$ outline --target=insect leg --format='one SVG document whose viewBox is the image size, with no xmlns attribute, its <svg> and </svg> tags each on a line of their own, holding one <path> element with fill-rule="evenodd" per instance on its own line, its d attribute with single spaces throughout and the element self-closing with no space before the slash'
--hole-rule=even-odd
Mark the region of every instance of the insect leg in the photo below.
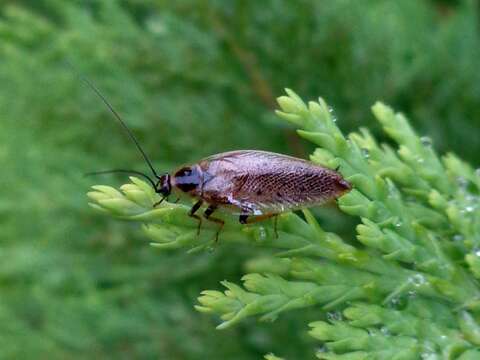
<svg viewBox="0 0 480 360">
<path fill-rule="evenodd" d="M 189 216 L 194 218 L 198 220 L 197 235 L 199 235 L 202 222 L 202 220 L 200 216 L 194 214 L 200 208 L 204 201 L 200 200 L 196 202 L 190 210 L 188 214 Z"/>
<path fill-rule="evenodd" d="M 239 217 L 239 222 L 242 224 L 250 224 L 263 221 L 268 219 L 272 217 L 274 217 L 274 229 L 275 237 L 278 238 L 277 226 L 278 214 L 266 214 L 262 215 L 252 216 L 245 214 L 241 214 Z"/>
<path fill-rule="evenodd" d="M 211 214 L 217 209 L 217 206 L 215 205 L 209 205 L 207 209 L 205 210 L 204 215 L 205 219 L 216 223 L 219 224 L 219 227 L 216 233 L 215 238 L 215 242 L 218 242 L 218 238 L 219 234 L 223 228 L 224 224 L 224 221 L 218 218 L 212 217 L 211 218 Z"/>
<path fill-rule="evenodd" d="M 153 206 L 154 208 L 161 204 L 164 200 L 167 200 L 168 202 L 168 198 L 167 196 L 163 196 L 159 201 L 153 204 Z M 177 199 L 172 203 L 177 204 L 179 202 L 180 198 L 178 196 Z"/>
<path fill-rule="evenodd" d="M 279 237 L 278 234 L 277 228 L 278 220 L 278 214 L 275 214 L 274 217 L 274 230 L 275 238 L 279 239 L 277 238 Z"/>
<path fill-rule="evenodd" d="M 153 208 L 155 208 L 159 205 L 165 200 L 166 200 L 166 198 L 164 195 L 160 200 L 153 204 Z"/>
</svg>

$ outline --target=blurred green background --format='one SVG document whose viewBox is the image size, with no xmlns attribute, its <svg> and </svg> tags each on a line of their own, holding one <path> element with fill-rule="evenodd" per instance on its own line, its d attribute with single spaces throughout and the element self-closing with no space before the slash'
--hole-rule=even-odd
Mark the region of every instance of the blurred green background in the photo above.
<svg viewBox="0 0 480 360">
<path fill-rule="evenodd" d="M 126 179 L 121 177 L 84 178 L 84 172 L 119 167 L 145 170 L 141 157 L 94 93 L 81 83 L 69 64 L 94 82 L 125 118 L 161 172 L 224 150 L 247 148 L 263 149 L 305 157 L 312 149 L 272 114 L 276 99 L 287 86 L 309 100 L 322 95 L 334 109 L 340 127 L 346 132 L 367 125 L 379 134 L 369 108 L 379 98 L 409 115 L 420 134 L 431 136 L 438 151 L 453 150 L 477 166 L 480 147 L 480 46 L 478 1 L 274 0 L 260 1 L 64 0 L 5 0 L 0 3 L 0 205 L 0 359 L 257 359 L 271 351 L 291 359 L 313 358 L 314 341 L 306 335 L 307 323 L 321 316 L 311 309 L 284 315 L 272 325 L 249 321 L 231 330 L 215 331 L 216 319 L 196 313 L 192 307 L 201 289 L 220 289 L 219 280 L 239 281 L 247 260 L 261 255 L 258 250 L 223 245 L 209 254 L 164 253 L 151 248 L 137 227 L 97 215 L 88 207 L 85 194 L 94 183 L 119 185 Z M 350 222 L 331 209 L 317 211 L 327 229 L 349 234 Z"/>
</svg>

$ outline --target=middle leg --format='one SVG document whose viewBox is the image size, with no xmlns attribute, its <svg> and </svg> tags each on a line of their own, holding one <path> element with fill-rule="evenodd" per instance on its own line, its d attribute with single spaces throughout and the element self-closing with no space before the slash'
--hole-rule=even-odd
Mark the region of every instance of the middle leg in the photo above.
<svg viewBox="0 0 480 360">
<path fill-rule="evenodd" d="M 215 242 L 218 242 L 218 238 L 219 234 L 223 228 L 225 222 L 221 219 L 214 217 L 211 216 L 211 215 L 217 208 L 217 206 L 215 205 L 209 205 L 205 211 L 204 212 L 204 218 L 208 220 L 216 223 L 219 224 L 219 227 L 216 233 L 215 238 Z"/>
</svg>

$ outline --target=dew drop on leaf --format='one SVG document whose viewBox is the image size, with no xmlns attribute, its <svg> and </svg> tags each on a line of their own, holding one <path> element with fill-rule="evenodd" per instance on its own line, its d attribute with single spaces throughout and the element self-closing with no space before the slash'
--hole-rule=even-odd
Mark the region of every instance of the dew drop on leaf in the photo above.
<svg viewBox="0 0 480 360">
<path fill-rule="evenodd" d="M 317 348 L 317 352 L 320 353 L 327 353 L 328 351 L 328 350 L 326 346 L 322 346 L 322 347 Z"/>
<path fill-rule="evenodd" d="M 258 229 L 257 234 L 257 240 L 260 241 L 264 241 L 267 237 L 267 233 L 264 227 L 262 226 L 261 225 Z"/>
<path fill-rule="evenodd" d="M 427 136 L 424 136 L 420 138 L 420 140 L 423 146 L 427 147 L 431 147 L 433 142 L 431 138 Z"/>
<path fill-rule="evenodd" d="M 418 287 L 426 283 L 427 281 L 427 280 L 423 275 L 418 273 L 419 274 L 415 274 L 410 277 L 409 276 L 409 281 L 416 287 Z"/>
<path fill-rule="evenodd" d="M 464 240 L 464 236 L 461 234 L 455 234 L 452 239 L 452 240 L 457 242 L 462 241 Z"/>
<path fill-rule="evenodd" d="M 429 341 L 425 341 L 423 344 L 423 351 L 420 356 L 422 360 L 435 360 L 439 359 L 439 357 L 435 350 L 435 345 L 433 344 Z"/>
<path fill-rule="evenodd" d="M 389 336 L 391 334 L 389 330 L 386 326 L 382 326 L 380 329 L 380 332 L 385 336 Z"/>
<path fill-rule="evenodd" d="M 368 149 L 364 148 L 362 148 L 361 151 L 362 154 L 365 159 L 369 159 L 370 157 L 370 153 Z"/>
<path fill-rule="evenodd" d="M 337 321 L 341 321 L 343 318 L 342 313 L 339 311 L 330 311 L 332 312 L 327 312 L 326 316 L 329 321 L 332 322 Z"/>
<path fill-rule="evenodd" d="M 403 309 L 406 305 L 407 304 L 407 300 L 405 296 L 394 296 L 396 297 L 392 297 L 387 303 L 387 307 L 393 309 L 399 310 Z"/>
<path fill-rule="evenodd" d="M 420 354 L 422 360 L 437 360 L 438 358 L 435 352 L 426 351 Z"/>
<path fill-rule="evenodd" d="M 460 188 L 465 191 L 468 185 L 468 180 L 462 176 L 458 176 L 456 180 L 457 180 L 457 183 Z"/>
<path fill-rule="evenodd" d="M 335 123 L 336 123 L 337 119 L 334 113 L 334 111 L 332 107 L 328 107 L 328 110 L 331 116 L 331 120 Z"/>
</svg>

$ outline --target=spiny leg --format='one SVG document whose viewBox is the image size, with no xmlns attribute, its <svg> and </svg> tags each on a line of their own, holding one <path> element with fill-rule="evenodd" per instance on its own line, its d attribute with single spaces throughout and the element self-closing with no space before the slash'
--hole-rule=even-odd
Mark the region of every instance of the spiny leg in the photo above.
<svg viewBox="0 0 480 360">
<path fill-rule="evenodd" d="M 277 227 L 278 221 L 278 214 L 275 214 L 274 217 L 274 231 L 275 237 L 277 240 L 279 236 L 278 235 Z"/>
<path fill-rule="evenodd" d="M 188 214 L 189 216 L 194 218 L 198 220 L 197 233 L 197 235 L 199 235 L 202 222 L 202 220 L 200 216 L 194 214 L 200 208 L 204 201 L 200 200 L 196 202 L 190 210 Z"/>
<path fill-rule="evenodd" d="M 215 205 L 209 205 L 207 209 L 205 210 L 204 215 L 205 219 L 216 223 L 220 225 L 216 233 L 215 238 L 215 242 L 218 242 L 218 238 L 219 234 L 223 228 L 224 224 L 224 221 L 221 219 L 213 217 L 211 217 L 211 215 L 217 208 L 217 206 Z"/>
<path fill-rule="evenodd" d="M 155 208 L 163 202 L 166 198 L 166 196 L 162 196 L 162 198 L 158 201 L 153 204 L 153 208 Z"/>
<path fill-rule="evenodd" d="M 245 214 L 241 214 L 239 217 L 239 222 L 242 224 L 250 224 L 260 222 L 268 219 L 272 217 L 274 217 L 274 229 L 275 237 L 278 238 L 277 226 L 278 214 L 266 214 L 254 216 L 249 215 Z"/>
</svg>

